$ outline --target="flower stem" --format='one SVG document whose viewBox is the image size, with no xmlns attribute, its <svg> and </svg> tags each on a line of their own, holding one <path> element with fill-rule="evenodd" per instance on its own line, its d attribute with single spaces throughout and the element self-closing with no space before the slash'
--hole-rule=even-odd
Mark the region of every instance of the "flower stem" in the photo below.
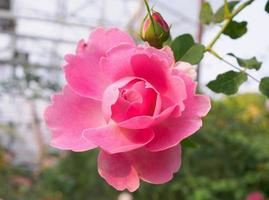
<svg viewBox="0 0 269 200">
<path fill-rule="evenodd" d="M 243 68 L 234 65 L 222 57 L 216 52 L 212 49 L 212 48 L 217 41 L 230 23 L 236 15 L 240 13 L 240 12 L 254 1 L 255 0 L 249 0 L 239 6 L 238 8 L 229 15 L 224 17 L 226 17 L 226 18 L 220 30 L 219 31 L 206 48 L 205 51 L 209 52 L 210 53 L 217 58 L 223 62 L 241 72 L 243 72 L 247 74 L 247 76 L 251 78 L 258 83 L 260 83 L 260 81 L 246 71 L 246 69 L 241 69 Z M 227 1 L 225 0 L 225 4 L 227 4 Z"/>
<path fill-rule="evenodd" d="M 154 33 L 156 34 L 154 21 L 152 16 L 151 13 L 149 5 L 147 0 L 144 0 L 145 5 L 148 13 L 148 15 L 153 26 Z"/>
<path fill-rule="evenodd" d="M 207 51 L 213 47 L 213 46 L 230 23 L 236 15 L 240 13 L 240 12 L 254 1 L 255 0 L 248 0 L 248 1 L 242 4 L 233 12 L 231 14 L 229 17 L 230 18 L 225 19 L 224 23 L 220 30 L 219 31 L 209 44 L 206 48 L 206 52 Z"/>
<path fill-rule="evenodd" d="M 230 66 L 241 72 L 243 72 L 247 74 L 247 76 L 251 78 L 258 83 L 260 83 L 260 81 L 253 76 L 247 72 L 246 73 L 246 69 L 243 69 L 239 67 L 234 65 L 228 61 L 226 60 L 218 54 L 218 53 L 211 49 L 208 49 L 207 51 L 220 60 Z"/>
</svg>

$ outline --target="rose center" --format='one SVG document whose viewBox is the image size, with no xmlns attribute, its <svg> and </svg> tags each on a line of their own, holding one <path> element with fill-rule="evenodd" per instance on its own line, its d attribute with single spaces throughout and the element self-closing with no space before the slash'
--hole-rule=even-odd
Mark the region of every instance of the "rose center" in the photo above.
<svg viewBox="0 0 269 200">
<path fill-rule="evenodd" d="M 134 90 L 123 90 L 121 95 L 124 99 L 130 103 L 141 103 L 143 102 L 143 98 L 141 94 L 138 92 Z"/>
</svg>

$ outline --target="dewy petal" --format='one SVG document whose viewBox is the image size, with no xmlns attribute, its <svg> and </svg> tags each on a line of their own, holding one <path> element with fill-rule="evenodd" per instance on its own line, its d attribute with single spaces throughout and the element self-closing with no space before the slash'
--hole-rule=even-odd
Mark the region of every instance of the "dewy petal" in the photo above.
<svg viewBox="0 0 269 200">
<path fill-rule="evenodd" d="M 70 150 L 77 151 L 83 151 L 91 149 L 96 147 L 96 145 L 86 140 L 82 136 L 82 131 L 87 128 L 93 127 L 97 127 L 105 123 L 101 110 L 101 102 L 76 95 L 67 85 L 63 90 L 63 93 L 52 96 L 52 104 L 45 110 L 44 116 L 47 126 L 52 130 L 52 134 L 51 145 L 57 148 Z"/>
<path fill-rule="evenodd" d="M 176 146 L 174 147 L 163 151 L 155 152 L 151 152 L 143 148 L 129 152 L 126 153 L 126 155 L 136 170 L 138 174 L 139 177 L 143 180 L 150 183 L 156 184 L 160 184 L 165 183 L 171 180 L 173 176 L 173 174 L 179 170 L 181 163 L 181 148 L 180 146 Z"/>
<path fill-rule="evenodd" d="M 129 161 L 125 156 L 126 155 L 122 153 L 114 154 L 109 154 L 102 150 L 100 151 L 98 158 L 98 171 L 101 177 L 103 177 L 107 182 L 109 184 L 118 190 L 123 191 L 121 190 L 127 189 L 131 192 L 132 192 L 138 189 L 139 185 L 139 178 L 136 171 Z"/>
<path fill-rule="evenodd" d="M 93 31 L 89 38 L 87 45 L 82 39 L 78 44 L 76 55 L 67 55 L 66 58 L 67 64 L 64 68 L 66 80 L 72 89 L 82 96 L 89 97 L 94 99 L 101 100 L 105 88 L 112 82 L 102 69 L 99 64 L 101 57 L 105 56 L 107 51 L 121 44 L 125 44 L 134 45 L 133 40 L 125 33 L 115 28 L 108 29 L 107 31 L 102 28 L 98 28 Z"/>
<path fill-rule="evenodd" d="M 152 129 L 141 129 L 131 130 L 120 128 L 117 124 L 111 123 L 107 125 L 99 128 L 91 128 L 84 131 L 84 137 L 88 139 L 101 148 L 108 152 L 112 154 L 129 151 L 135 149 L 139 148 L 143 146 L 152 140 L 154 136 L 154 133 Z"/>
</svg>

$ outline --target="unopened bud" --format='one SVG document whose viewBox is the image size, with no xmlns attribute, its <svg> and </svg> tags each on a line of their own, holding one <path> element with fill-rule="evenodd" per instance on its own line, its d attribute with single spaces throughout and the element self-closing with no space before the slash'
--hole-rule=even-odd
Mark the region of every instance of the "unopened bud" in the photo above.
<svg viewBox="0 0 269 200">
<path fill-rule="evenodd" d="M 166 42 L 170 36 L 170 29 L 168 25 L 161 15 L 160 13 L 153 11 L 150 18 L 149 14 L 147 14 L 142 23 L 141 28 L 140 34 L 143 41 L 147 42 L 152 46 L 156 47 L 157 48 L 162 48 L 164 42 Z"/>
</svg>

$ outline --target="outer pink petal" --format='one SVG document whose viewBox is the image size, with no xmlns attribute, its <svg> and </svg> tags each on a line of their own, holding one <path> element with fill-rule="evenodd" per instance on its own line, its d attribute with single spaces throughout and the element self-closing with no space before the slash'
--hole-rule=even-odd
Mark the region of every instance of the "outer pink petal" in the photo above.
<svg viewBox="0 0 269 200">
<path fill-rule="evenodd" d="M 91 149 L 97 147 L 92 143 L 82 138 L 82 132 L 85 128 L 96 127 L 101 125 L 105 123 L 104 119 L 101 112 L 101 102 L 78 96 L 67 86 L 63 90 L 63 94 L 58 94 L 52 97 L 52 105 L 48 107 L 45 111 L 44 116 L 46 122 L 48 126 L 52 131 L 52 136 L 51 145 L 57 148 L 64 149 L 68 149 L 76 151 L 83 151 Z"/>
<path fill-rule="evenodd" d="M 153 48 L 149 46 L 145 47 L 135 47 L 134 45 L 128 44 L 121 44 L 111 49 L 107 52 L 106 57 L 102 58 L 100 64 L 103 69 L 105 74 L 111 78 L 114 81 L 126 76 L 133 76 L 134 74 L 131 64 L 131 60 L 132 56 L 134 56 L 138 54 L 141 54 L 146 55 L 150 57 L 153 56 L 158 57 L 158 59 L 165 63 L 167 69 L 173 65 L 174 61 L 173 54 L 171 53 L 171 49 L 168 47 L 164 48 L 160 50 Z"/>
<path fill-rule="evenodd" d="M 154 55 L 158 57 L 167 64 L 167 66 L 171 67 L 173 66 L 175 61 L 173 53 L 170 47 L 168 46 L 166 46 L 161 49 L 157 49 L 152 47 L 147 43 L 144 43 L 147 45 L 145 45 L 146 47 L 141 46 L 147 51 L 145 51 L 147 55 Z"/>
<path fill-rule="evenodd" d="M 100 58 L 105 56 L 106 52 L 112 48 L 121 44 L 125 44 L 134 45 L 134 43 L 130 37 L 125 33 L 117 29 L 113 28 L 107 30 L 107 31 L 102 28 L 98 28 L 93 31 L 89 38 L 87 45 L 82 39 L 78 44 L 76 55 L 67 55 L 66 57 L 67 65 L 64 67 L 66 79 L 71 88 L 81 95 L 86 97 L 90 97 L 99 100 L 101 100 L 104 91 L 106 87 L 110 84 L 111 80 L 109 78 L 103 71 L 99 64 Z"/>
<path fill-rule="evenodd" d="M 184 103 L 186 107 L 186 111 L 184 113 L 185 116 L 191 116 L 196 115 L 200 117 L 205 117 L 211 108 L 210 98 L 209 97 L 205 95 L 201 95 L 195 94 L 197 84 L 193 81 L 191 77 L 183 73 L 177 68 L 175 68 L 172 73 L 180 77 L 185 82 L 187 94 L 188 98 L 187 99 Z"/>
<path fill-rule="evenodd" d="M 154 133 L 152 129 L 131 130 L 125 129 L 119 127 L 115 124 L 110 123 L 106 126 L 98 128 L 94 128 L 88 129 L 84 131 L 84 136 L 91 141 L 106 151 L 112 154 L 129 151 L 135 149 L 139 148 L 143 146 L 152 140 L 154 136 Z"/>
<path fill-rule="evenodd" d="M 176 63 L 174 69 L 175 70 L 181 71 L 183 73 L 188 76 L 193 80 L 195 80 L 195 79 L 197 75 L 195 68 L 190 64 L 186 62 L 182 62 L 180 61 Z"/>
<path fill-rule="evenodd" d="M 122 44 L 128 44 L 134 46 L 135 46 L 135 44 L 131 37 L 126 33 L 116 28 L 111 28 L 107 30 L 101 27 L 99 27 L 93 31 L 90 36 L 88 42 L 89 44 L 94 46 L 96 50 L 97 51 L 101 53 L 103 56 L 107 52 L 114 47 L 119 45 Z"/>
<path fill-rule="evenodd" d="M 105 88 L 109 85 L 110 81 L 103 73 L 99 66 L 99 55 L 95 55 L 94 49 L 91 49 L 92 53 L 88 55 L 69 55 L 65 57 L 68 63 L 64 68 L 65 74 L 66 79 L 71 88 L 81 96 L 89 97 L 97 100 L 101 100 L 103 92 L 104 92 Z"/>
<path fill-rule="evenodd" d="M 153 140 L 149 143 L 146 146 L 147 149 L 151 151 L 161 151 L 172 147 L 178 144 L 184 139 L 188 137 L 194 133 L 198 130 L 199 130 L 202 125 L 202 121 L 201 119 L 196 117 L 192 118 L 188 118 L 180 117 L 178 118 L 171 118 L 164 123 L 161 124 L 154 127 L 155 136 Z"/>
<path fill-rule="evenodd" d="M 181 148 L 178 146 L 162 151 L 158 152 L 150 152 L 145 149 L 142 148 L 137 150 L 126 153 L 126 155 L 138 173 L 138 176 L 143 180 L 150 183 L 157 184 L 161 184 L 167 182 L 171 180 L 173 176 L 173 173 L 177 172 L 179 170 L 181 163 Z"/>
<path fill-rule="evenodd" d="M 102 177 L 112 186 L 118 190 L 122 190 L 127 189 L 131 192 L 132 192 L 138 189 L 139 185 L 139 178 L 136 171 L 129 161 L 125 156 L 123 153 L 115 154 L 109 154 L 104 151 L 99 152 L 98 161 L 98 171 L 101 177 Z"/>
<path fill-rule="evenodd" d="M 172 50 L 169 46 L 165 46 L 161 49 L 159 50 L 166 54 L 166 56 L 169 58 L 166 60 L 170 60 L 169 64 L 171 65 L 169 66 L 173 66 L 175 62 L 174 55 Z"/>
<path fill-rule="evenodd" d="M 175 115 L 177 117 L 181 115 L 181 110 L 182 112 L 185 108 L 185 106 L 183 102 L 187 97 L 187 93 L 185 84 L 183 80 L 179 77 L 175 76 L 170 76 L 169 80 L 168 81 L 168 90 L 164 93 L 162 95 L 162 108 L 164 109 L 171 106 L 178 105 L 180 109 L 178 111 Z"/>
</svg>

